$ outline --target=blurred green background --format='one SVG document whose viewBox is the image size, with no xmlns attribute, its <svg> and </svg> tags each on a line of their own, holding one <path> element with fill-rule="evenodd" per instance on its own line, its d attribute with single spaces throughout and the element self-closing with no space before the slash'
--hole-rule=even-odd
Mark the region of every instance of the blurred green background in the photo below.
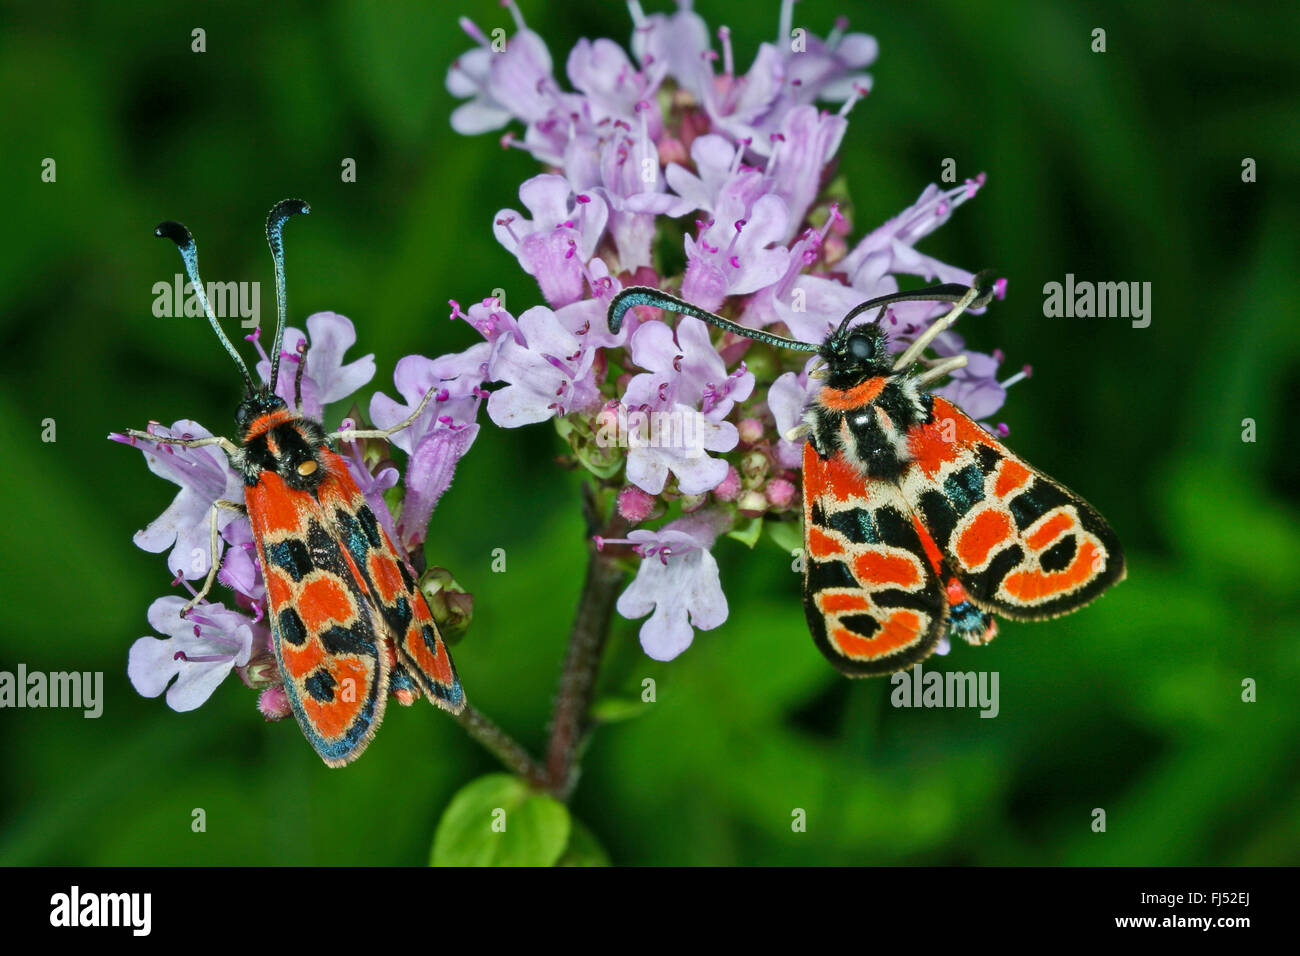
<svg viewBox="0 0 1300 956">
<path fill-rule="evenodd" d="M 920 248 L 963 267 L 993 266 L 1011 281 L 1006 301 L 962 328 L 973 346 L 1035 367 L 1002 410 L 1014 448 L 1091 499 L 1117 528 L 1130 557 L 1130 579 L 1089 610 L 1047 624 L 1009 625 L 988 648 L 959 647 L 932 666 L 1001 673 L 1001 712 L 892 709 L 887 681 L 848 682 L 826 664 L 808 638 L 788 557 L 764 540 L 753 552 L 726 540 L 717 550 L 732 617 L 668 665 L 643 657 L 633 623 L 618 621 L 605 686 L 630 693 L 653 676 L 659 699 L 644 716 L 600 729 L 586 758 L 573 809 L 619 864 L 1294 864 L 1300 862 L 1300 674 L 1296 427 L 1300 395 L 1300 325 L 1294 317 L 1300 129 L 1296 121 L 1300 6 L 1006 2 L 860 5 L 804 0 L 795 22 L 823 36 L 839 12 L 881 41 L 873 94 L 856 108 L 839 158 L 854 200 L 855 236 L 906 207 L 952 156 L 962 177 L 988 171 L 988 187 Z M 200 710 L 183 715 L 133 693 L 124 673 L 130 642 L 149 632 L 144 612 L 169 586 L 164 560 L 134 548 L 130 535 L 164 509 L 176 489 L 147 472 L 139 454 L 103 440 L 108 431 L 187 416 L 230 433 L 239 380 L 203 322 L 152 316 L 152 284 L 179 271 L 177 255 L 150 235 L 159 219 L 180 218 L 196 232 L 207 279 L 262 281 L 264 316 L 275 312 L 262 217 L 277 199 L 301 195 L 315 210 L 288 237 L 291 319 L 330 309 L 353 318 L 387 392 L 399 356 L 464 349 L 476 336 L 448 318 L 447 298 L 469 303 L 503 287 L 516 314 L 541 295 L 490 233 L 491 218 L 538 169 L 528 155 L 450 131 L 446 67 L 470 45 L 455 16 L 514 30 L 496 1 L 204 5 L 150 3 L 4 5 L 0 52 L 5 226 L 0 271 L 4 520 L 0 521 L 0 669 L 103 670 L 107 703 L 98 721 L 65 710 L 0 710 L 0 864 L 424 863 L 441 808 L 494 762 L 433 708 L 393 709 L 366 756 L 344 772 L 325 769 L 292 722 L 264 724 L 252 693 L 231 677 Z M 475 627 L 454 652 L 471 700 L 536 751 L 541 749 L 584 556 L 576 477 L 552 465 L 559 441 L 548 425 L 507 432 L 486 427 L 436 514 L 428 551 L 477 595 Z M 1087 280 L 1152 282 L 1153 321 L 1044 319 L 1041 287 L 1070 273 Z M 630 37 L 623 5 L 520 3 L 561 67 L 578 37 Z M 730 24 L 740 65 L 777 32 L 777 3 L 698 2 L 709 25 Z M 207 53 L 190 53 L 192 28 L 206 29 Z M 343 157 L 357 159 L 357 182 L 339 181 Z M 57 160 L 57 183 L 40 182 L 42 158 Z M 507 573 L 491 573 L 491 550 L 506 548 Z M 1107 53 L 1090 52 L 1093 28 L 1107 30 Z M 1257 160 L 1258 182 L 1242 183 L 1242 158 Z M 1258 682 L 1258 702 L 1241 702 L 1243 678 Z M 44 418 L 57 420 L 57 443 L 40 441 Z M 202 807 L 208 832 L 191 833 L 191 809 Z M 791 832 L 793 809 L 807 810 L 807 833 Z M 1107 810 L 1107 833 L 1089 827 L 1096 807 Z M 1242 442 L 1243 418 L 1257 422 L 1257 441 Z"/>
</svg>

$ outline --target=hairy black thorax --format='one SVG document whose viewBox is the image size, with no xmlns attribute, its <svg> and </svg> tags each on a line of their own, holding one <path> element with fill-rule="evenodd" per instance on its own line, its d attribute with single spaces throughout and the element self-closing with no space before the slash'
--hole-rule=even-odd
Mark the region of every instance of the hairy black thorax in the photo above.
<svg viewBox="0 0 1300 956">
<path fill-rule="evenodd" d="M 239 465 L 246 486 L 257 485 L 265 472 L 274 472 L 293 490 L 314 491 L 328 474 L 322 451 L 328 448 L 328 436 L 320 422 L 289 412 L 285 402 L 276 395 L 263 391 L 247 398 L 237 409 L 236 420 L 240 430 L 242 456 Z"/>
</svg>

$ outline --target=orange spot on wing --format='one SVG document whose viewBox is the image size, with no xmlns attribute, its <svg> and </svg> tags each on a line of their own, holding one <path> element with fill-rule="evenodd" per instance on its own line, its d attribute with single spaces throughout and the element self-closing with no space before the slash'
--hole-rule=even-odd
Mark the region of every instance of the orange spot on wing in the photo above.
<svg viewBox="0 0 1300 956">
<path fill-rule="evenodd" d="M 1002 582 L 1002 589 L 1014 599 L 1026 604 L 1034 604 L 1072 590 L 1090 579 L 1093 575 L 1093 563 L 1101 554 L 1092 541 L 1084 541 L 1069 567 L 1059 572 L 1045 572 L 1041 570 L 1016 571 L 1007 575 Z"/>
<path fill-rule="evenodd" d="M 818 402 L 828 409 L 839 411 L 849 411 L 866 405 L 879 396 L 886 383 L 886 379 L 882 377 L 871 378 L 848 390 L 842 390 L 824 387 L 819 391 Z"/>
<path fill-rule="evenodd" d="M 1005 497 L 1011 492 L 1023 486 L 1027 481 L 1031 474 L 1030 470 L 1018 461 L 1011 458 L 1004 458 L 1001 463 L 994 490 L 996 497 Z"/>
<path fill-rule="evenodd" d="M 807 540 L 809 555 L 816 558 L 822 559 L 835 558 L 842 554 L 841 544 L 834 538 L 815 526 L 810 526 L 807 530 Z"/>
<path fill-rule="evenodd" d="M 453 679 L 451 664 L 444 645 L 440 639 L 435 642 L 435 648 L 431 651 L 426 643 L 419 626 L 412 624 L 407 633 L 406 639 L 407 649 L 422 672 L 433 677 L 438 683 L 451 684 Z"/>
<path fill-rule="evenodd" d="M 861 499 L 864 504 L 869 495 L 867 486 L 862 474 L 838 453 L 827 460 L 822 459 L 809 442 L 804 449 L 803 470 L 805 489 L 805 497 L 809 500 L 830 496 L 840 501 Z"/>
<path fill-rule="evenodd" d="M 284 668 L 289 677 L 302 678 L 307 676 L 319 666 L 326 657 L 323 648 L 319 642 L 309 640 L 300 649 L 285 641 L 281 641 L 279 645 Z"/>
<path fill-rule="evenodd" d="M 290 489 L 279 475 L 272 472 L 262 472 L 257 485 L 245 488 L 245 498 L 254 532 L 257 537 L 283 532 L 297 533 L 301 530 L 304 515 L 314 506 L 307 492 Z"/>
<path fill-rule="evenodd" d="M 277 610 L 285 606 L 292 599 L 292 583 L 286 574 L 278 568 L 272 567 L 267 569 L 266 578 L 267 591 L 271 610 Z M 262 566 L 266 567 L 265 561 Z"/>
<path fill-rule="evenodd" d="M 880 657 L 915 643 L 921 633 L 921 621 L 919 615 L 909 610 L 896 610 L 872 637 L 865 638 L 843 627 L 836 628 L 831 638 L 847 657 L 859 659 Z"/>
<path fill-rule="evenodd" d="M 375 586 L 381 601 L 389 605 L 405 588 L 396 560 L 391 555 L 376 551 L 372 551 L 367 558 L 371 579 Z"/>
<path fill-rule="evenodd" d="M 363 663 L 347 659 L 334 659 L 326 668 L 335 681 L 334 699 L 326 703 L 319 702 L 308 694 L 302 694 L 303 706 L 315 729 L 327 738 L 338 738 L 345 733 L 360 713 L 370 693 L 370 681 L 368 668 Z M 347 681 L 353 682 L 349 688 Z"/>
<path fill-rule="evenodd" d="M 987 560 L 990 553 L 1000 544 L 1010 539 L 1013 534 L 1013 525 L 1011 519 L 1003 512 L 992 510 L 984 510 L 977 515 L 955 541 L 954 549 L 958 557 L 968 569 L 982 566 Z"/>
<path fill-rule="evenodd" d="M 1039 528 L 1026 538 L 1027 544 L 1035 551 L 1040 551 L 1067 531 L 1075 527 L 1075 521 L 1072 515 L 1066 512 L 1060 512 L 1050 518 Z"/>
<path fill-rule="evenodd" d="M 316 495 L 322 506 L 328 507 L 341 506 L 352 509 L 358 507 L 364 500 L 343 459 L 335 453 L 327 449 L 320 449 L 320 456 L 328 476 L 317 486 Z"/>
<path fill-rule="evenodd" d="M 885 554 L 874 551 L 868 551 L 856 556 L 853 561 L 854 574 L 863 584 L 880 585 L 895 585 L 909 589 L 914 587 L 921 581 L 921 574 L 914 560 L 901 555 Z"/>
<path fill-rule="evenodd" d="M 908 432 L 909 449 L 916 463 L 927 476 L 933 476 L 943 464 L 954 459 L 965 449 L 978 444 L 985 444 L 1003 451 L 1000 445 L 993 441 L 983 429 L 950 403 L 940 397 L 934 397 L 932 409 L 933 419 L 929 424 L 915 427 Z M 945 441 L 945 437 L 951 437 L 952 441 Z"/>
<path fill-rule="evenodd" d="M 354 614 L 354 606 L 350 595 L 336 579 L 331 577 L 323 577 L 306 581 L 302 587 L 297 609 L 308 631 L 314 633 L 321 631 L 331 622 L 345 624 L 351 620 Z"/>
<path fill-rule="evenodd" d="M 869 611 L 870 603 L 864 594 L 860 594 L 839 592 L 841 593 L 825 593 L 818 595 L 817 602 L 822 613 L 831 614 L 859 611 Z"/>
</svg>

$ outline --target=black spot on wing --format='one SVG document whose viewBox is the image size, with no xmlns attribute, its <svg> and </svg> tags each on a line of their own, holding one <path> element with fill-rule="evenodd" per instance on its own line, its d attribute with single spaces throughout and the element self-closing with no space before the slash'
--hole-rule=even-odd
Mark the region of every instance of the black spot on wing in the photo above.
<svg viewBox="0 0 1300 956">
<path fill-rule="evenodd" d="M 854 614 L 840 617 L 840 624 L 863 638 L 870 638 L 880 628 L 880 624 L 873 616 L 866 614 Z"/>
<path fill-rule="evenodd" d="M 289 607 L 280 611 L 277 618 L 279 638 L 297 647 L 301 647 L 307 640 L 307 632 L 303 622 L 295 609 Z"/>
<path fill-rule="evenodd" d="M 304 686 L 308 693 L 316 700 L 322 703 L 327 703 L 334 700 L 334 690 L 336 683 L 332 675 L 322 668 L 317 670 L 304 681 Z"/>
<path fill-rule="evenodd" d="M 1078 543 L 1075 534 L 1069 534 L 1051 547 L 1041 555 L 1040 562 L 1042 569 L 1049 572 L 1059 572 L 1066 569 L 1075 556 Z"/>
<path fill-rule="evenodd" d="M 960 576 L 961 581 L 970 596 L 979 601 L 988 602 L 996 592 L 1005 576 L 1021 564 L 1025 557 L 1025 552 L 1019 544 L 1003 549 L 994 557 L 987 568 L 977 574 Z"/>
<path fill-rule="evenodd" d="M 355 514 L 343 509 L 336 509 L 335 517 L 340 537 L 348 551 L 357 562 L 363 566 L 369 547 L 369 542 L 362 526 Z"/>
<path fill-rule="evenodd" d="M 843 561 L 827 561 L 809 560 L 807 565 L 806 586 L 806 594 L 810 595 L 829 588 L 857 588 L 861 586 L 848 566 Z"/>
<path fill-rule="evenodd" d="M 880 540 L 870 511 L 864 508 L 852 508 L 832 513 L 821 522 L 827 527 L 842 534 L 847 540 L 855 544 L 874 544 Z"/>
<path fill-rule="evenodd" d="M 391 605 L 384 606 L 383 611 L 386 622 L 395 634 L 402 635 L 406 633 L 413 616 L 411 605 L 407 596 L 399 595 Z"/>
<path fill-rule="evenodd" d="M 314 569 L 310 554 L 306 545 L 299 538 L 289 538 L 265 546 L 266 558 L 269 564 L 287 572 L 295 582 L 299 582 Z"/>
<path fill-rule="evenodd" d="M 922 521 L 941 550 L 946 548 L 957 523 L 958 515 L 945 495 L 936 489 L 928 489 L 921 494 L 918 504 Z"/>
<path fill-rule="evenodd" d="M 992 472 L 998 463 L 1004 456 L 995 449 L 988 445 L 978 444 L 975 450 L 979 463 L 979 467 L 983 472 L 987 474 Z"/>
<path fill-rule="evenodd" d="M 377 649 L 368 627 L 346 627 L 339 625 L 332 625 L 321 633 L 320 637 L 323 648 L 332 655 L 374 656 Z"/>
<path fill-rule="evenodd" d="M 943 603 L 939 591 L 928 579 L 921 590 L 907 590 L 892 588 L 873 593 L 873 602 L 882 607 L 893 608 L 906 608 L 924 611 L 932 615 L 936 613 Z"/>
<path fill-rule="evenodd" d="M 405 590 L 409 592 L 415 591 L 416 583 L 408 569 L 407 562 L 399 558 L 397 563 L 404 585 Z"/>
<path fill-rule="evenodd" d="M 886 544 L 910 548 L 919 547 L 919 541 L 911 517 L 892 505 L 884 505 L 875 509 L 872 515 L 880 541 Z"/>
<path fill-rule="evenodd" d="M 944 490 L 957 513 L 963 515 L 984 498 L 984 485 L 986 473 L 978 464 L 971 464 L 950 475 L 944 483 Z"/>
<path fill-rule="evenodd" d="M 383 541 L 376 517 L 371 509 L 367 505 L 362 505 L 357 512 L 362 527 L 371 548 L 378 549 L 382 547 Z"/>
<path fill-rule="evenodd" d="M 1067 492 L 1048 481 L 1036 477 L 1027 489 L 1010 500 L 1009 505 L 1018 530 L 1022 532 L 1049 511 L 1061 505 L 1070 503 L 1073 499 Z"/>
</svg>

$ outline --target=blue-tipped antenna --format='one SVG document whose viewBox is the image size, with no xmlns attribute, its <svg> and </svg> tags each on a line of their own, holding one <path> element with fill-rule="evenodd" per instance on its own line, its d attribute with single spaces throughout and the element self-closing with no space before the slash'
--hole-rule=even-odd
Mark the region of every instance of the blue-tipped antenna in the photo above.
<svg viewBox="0 0 1300 956">
<path fill-rule="evenodd" d="M 220 326 L 211 308 L 198 272 L 196 244 L 189 230 L 180 223 L 173 221 L 166 221 L 155 227 L 155 236 L 172 240 L 179 249 L 191 284 L 213 329 L 224 347 L 238 366 L 244 380 L 248 394 L 252 395 L 255 390 L 252 378 L 245 363 Z"/>
<path fill-rule="evenodd" d="M 807 352 L 818 352 L 819 345 L 786 338 L 769 333 L 745 327 L 651 287 L 635 286 L 619 292 L 612 301 L 608 315 L 608 327 L 613 334 L 618 332 L 628 309 L 638 306 L 649 306 L 698 318 L 720 328 L 760 342 Z"/>
<path fill-rule="evenodd" d="M 745 327 L 652 287 L 634 286 L 621 291 L 613 298 L 608 314 L 608 327 L 612 333 L 618 333 L 628 309 L 638 306 L 649 306 L 696 317 L 717 327 L 760 342 L 804 352 L 818 352 L 822 345 L 785 338 L 766 332 Z M 931 301 L 960 302 L 975 288 L 979 295 L 966 307 L 979 308 L 986 304 L 993 295 L 993 286 L 989 280 L 991 273 L 985 271 L 976 275 L 971 287 L 953 283 L 943 284 L 908 292 L 899 292 L 870 299 L 856 306 L 846 314 L 832 337 L 836 338 L 844 334 L 852 320 L 863 312 L 879 307 L 882 311 L 891 304 L 907 301 Z"/>
<path fill-rule="evenodd" d="M 310 207 L 306 202 L 296 199 L 286 199 L 276 204 L 269 214 L 266 224 L 267 241 L 273 256 L 276 284 L 277 306 L 277 326 L 271 354 L 270 392 L 275 393 L 277 383 L 287 311 L 285 271 L 282 235 L 284 224 L 293 215 L 310 213 Z"/>
</svg>

